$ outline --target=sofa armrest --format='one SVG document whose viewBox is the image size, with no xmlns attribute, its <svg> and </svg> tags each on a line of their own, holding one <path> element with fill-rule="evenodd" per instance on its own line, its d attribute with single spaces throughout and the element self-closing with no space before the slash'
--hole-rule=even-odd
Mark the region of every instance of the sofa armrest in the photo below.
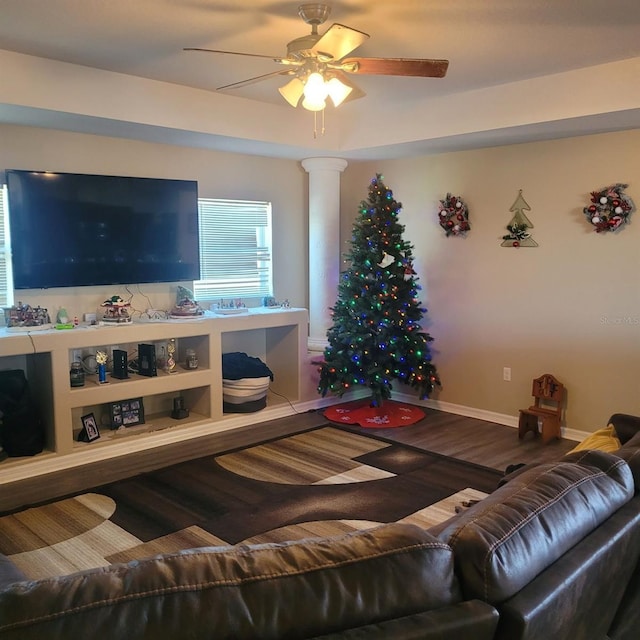
<svg viewBox="0 0 640 640">
<path fill-rule="evenodd" d="M 629 414 L 616 413 L 611 416 L 607 424 L 613 424 L 617 435 L 622 444 L 623 444 L 633 437 L 636 433 L 640 432 L 640 416 L 629 415 Z"/>
<path fill-rule="evenodd" d="M 640 561 L 636 566 L 632 577 L 628 584 L 622 600 L 616 612 L 615 618 L 608 632 L 608 637 L 612 640 L 637 640 L 638 634 L 640 627 Z"/>
<path fill-rule="evenodd" d="M 626 504 L 579 543 L 562 556 L 521 590 L 498 607 L 500 616 L 496 640 L 537 640 L 541 638 L 561 638 L 575 640 L 590 640 L 610 637 L 616 640 L 636 640 L 640 615 L 634 607 L 640 600 L 629 585 L 640 553 L 640 498 L 636 497 Z M 624 610 L 629 616 L 630 626 L 617 616 L 616 634 L 611 633 L 610 625 L 626 593 L 630 600 Z M 631 628 L 636 634 L 628 635 Z"/>
<path fill-rule="evenodd" d="M 634 494 L 634 481 L 628 465 L 615 455 L 597 451 L 572 453 L 576 461 L 541 464 L 524 472 L 457 517 L 448 521 L 446 527 L 437 530 L 438 537 L 454 549 L 458 573 L 466 599 L 478 598 L 495 605 L 510 598 L 630 500 Z"/>
</svg>

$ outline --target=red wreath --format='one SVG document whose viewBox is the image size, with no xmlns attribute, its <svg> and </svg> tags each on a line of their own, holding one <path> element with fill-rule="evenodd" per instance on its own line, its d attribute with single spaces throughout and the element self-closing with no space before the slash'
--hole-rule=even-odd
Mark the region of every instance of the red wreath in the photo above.
<svg viewBox="0 0 640 640">
<path fill-rule="evenodd" d="M 439 221 L 440 225 L 445 231 L 447 237 L 464 235 L 470 228 L 468 217 L 468 208 L 462 199 L 447 193 L 446 198 L 440 201 L 439 208 Z"/>
<path fill-rule="evenodd" d="M 583 209 L 586 218 L 594 226 L 596 233 L 616 231 L 629 221 L 629 217 L 635 209 L 634 201 L 623 192 L 629 185 L 617 183 L 598 191 L 591 192 L 591 204 Z"/>
</svg>

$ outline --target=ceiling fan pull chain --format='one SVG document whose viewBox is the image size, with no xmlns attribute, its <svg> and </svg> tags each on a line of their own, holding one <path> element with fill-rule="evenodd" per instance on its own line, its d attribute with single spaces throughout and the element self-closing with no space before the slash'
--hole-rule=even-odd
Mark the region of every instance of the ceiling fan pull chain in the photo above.
<svg viewBox="0 0 640 640">
<path fill-rule="evenodd" d="M 314 120 L 314 132 L 313 136 L 316 140 L 318 136 L 318 123 L 317 119 L 318 113 L 321 113 L 321 128 L 320 135 L 325 135 L 325 109 L 322 109 L 320 112 L 316 111 L 313 112 Z"/>
</svg>

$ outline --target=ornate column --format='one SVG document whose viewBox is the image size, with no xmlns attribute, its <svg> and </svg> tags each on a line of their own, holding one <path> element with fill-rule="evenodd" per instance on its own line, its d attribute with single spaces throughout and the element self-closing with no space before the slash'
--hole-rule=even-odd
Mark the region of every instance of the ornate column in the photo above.
<svg viewBox="0 0 640 640">
<path fill-rule="evenodd" d="M 326 333 L 331 323 L 330 308 L 335 303 L 340 269 L 341 252 L 340 243 L 340 175 L 347 165 L 347 160 L 336 158 L 310 158 L 302 161 L 302 166 L 309 175 L 309 327 L 308 349 L 312 351 L 322 351 L 327 344 Z"/>
</svg>

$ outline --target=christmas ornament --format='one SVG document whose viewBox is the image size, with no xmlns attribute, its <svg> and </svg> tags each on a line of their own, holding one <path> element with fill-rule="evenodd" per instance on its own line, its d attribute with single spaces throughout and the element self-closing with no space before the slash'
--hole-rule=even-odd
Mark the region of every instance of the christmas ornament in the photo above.
<svg viewBox="0 0 640 640">
<path fill-rule="evenodd" d="M 584 214 L 597 233 L 616 231 L 629 221 L 630 214 L 635 210 L 635 206 L 631 198 L 623 192 L 629 185 L 617 183 L 599 190 L 591 192 L 591 204 L 583 209 Z"/>
<path fill-rule="evenodd" d="M 439 221 L 440 225 L 445 231 L 447 237 L 464 235 L 470 230 L 470 226 L 468 218 L 468 208 L 461 198 L 447 193 L 445 199 L 439 201 Z"/>
<path fill-rule="evenodd" d="M 406 264 L 404 270 L 404 280 L 407 281 L 411 279 L 416 273 L 411 264 Z"/>
<path fill-rule="evenodd" d="M 385 252 L 384 252 L 382 261 L 378 264 L 381 268 L 385 268 L 390 265 L 395 261 L 395 258 L 391 255 Z"/>
<path fill-rule="evenodd" d="M 502 236 L 503 241 L 501 246 L 518 248 L 521 247 L 535 247 L 539 245 L 535 242 L 528 231 L 529 228 L 533 228 L 533 224 L 525 214 L 524 210 L 531 211 L 530 207 L 524 199 L 522 195 L 522 190 L 519 190 L 518 196 L 510 208 L 510 211 L 514 213 L 513 217 L 507 226 L 508 234 Z"/>
</svg>

